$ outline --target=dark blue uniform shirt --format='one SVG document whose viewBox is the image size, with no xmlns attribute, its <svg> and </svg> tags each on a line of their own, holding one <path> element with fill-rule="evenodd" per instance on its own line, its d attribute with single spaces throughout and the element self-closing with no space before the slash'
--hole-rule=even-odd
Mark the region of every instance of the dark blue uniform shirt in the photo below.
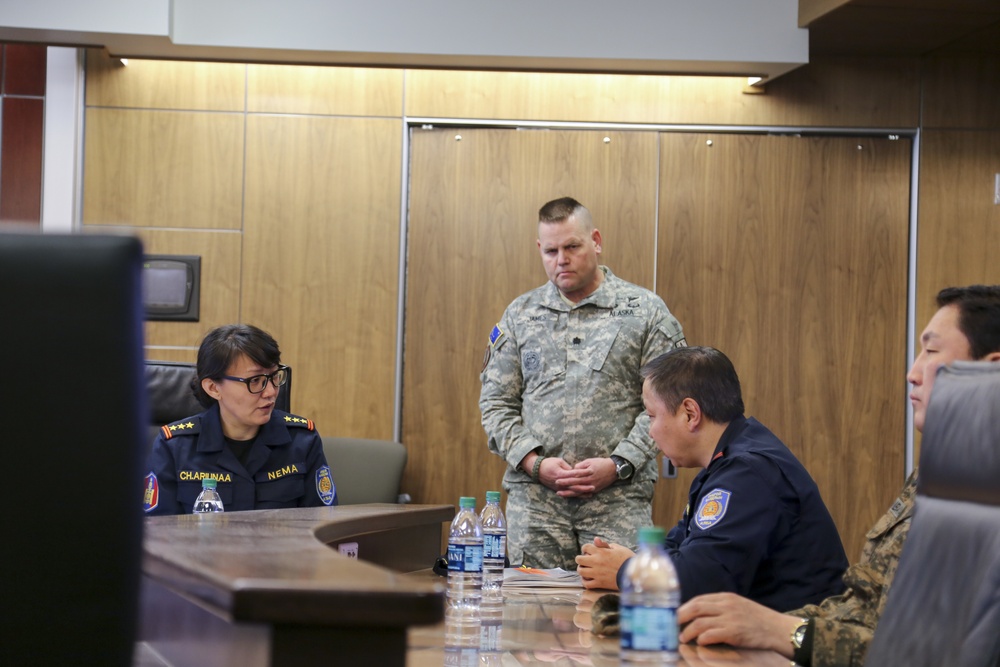
<svg viewBox="0 0 1000 667">
<path fill-rule="evenodd" d="M 246 457 L 245 467 L 225 444 L 218 404 L 201 414 L 164 426 L 154 443 L 150 457 L 150 473 L 146 476 L 144 507 L 148 515 L 190 514 L 204 478 L 215 478 L 225 511 L 337 505 L 336 490 L 322 447 L 322 442 L 311 421 L 274 409 L 269 421 L 261 427 Z"/>
<path fill-rule="evenodd" d="M 679 523 L 667 534 L 665 546 L 678 572 L 683 602 L 704 593 L 734 592 L 780 612 L 795 609 L 843 591 L 842 576 L 849 565 L 836 527 L 809 473 L 779 439 L 755 419 L 740 417 L 730 423 L 719 441 L 709 466 L 698 473 L 690 487 L 688 505 Z M 623 582 L 624 564 L 618 572 L 619 588 Z"/>
</svg>

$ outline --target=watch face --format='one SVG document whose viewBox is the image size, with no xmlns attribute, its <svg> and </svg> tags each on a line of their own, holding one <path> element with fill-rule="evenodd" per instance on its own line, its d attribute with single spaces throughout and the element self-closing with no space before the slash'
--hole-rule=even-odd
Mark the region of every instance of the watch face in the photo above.
<svg viewBox="0 0 1000 667">
<path fill-rule="evenodd" d="M 803 623 L 796 628 L 793 635 L 793 644 L 795 648 L 801 648 L 804 640 L 808 625 L 807 623 Z"/>
</svg>

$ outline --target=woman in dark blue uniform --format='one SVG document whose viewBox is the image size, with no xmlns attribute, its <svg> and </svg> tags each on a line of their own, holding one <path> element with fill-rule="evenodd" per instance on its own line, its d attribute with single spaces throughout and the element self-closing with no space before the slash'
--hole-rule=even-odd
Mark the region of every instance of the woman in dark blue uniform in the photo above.
<svg viewBox="0 0 1000 667">
<path fill-rule="evenodd" d="M 319 436 L 311 420 L 274 409 L 276 397 L 288 378 L 288 369 L 280 364 L 279 345 L 269 334 L 252 325 L 236 324 L 221 326 L 208 333 L 199 347 L 196 379 L 192 383 L 192 391 L 207 411 L 162 427 L 150 454 L 150 471 L 145 479 L 144 510 L 149 515 L 190 513 L 205 478 L 215 479 L 226 511 L 336 505 L 336 492 Z"/>
</svg>

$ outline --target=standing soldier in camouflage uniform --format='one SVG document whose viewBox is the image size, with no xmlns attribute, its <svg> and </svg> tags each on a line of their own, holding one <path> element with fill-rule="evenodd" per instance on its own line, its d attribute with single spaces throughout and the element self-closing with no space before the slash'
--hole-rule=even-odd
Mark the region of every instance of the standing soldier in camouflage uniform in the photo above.
<svg viewBox="0 0 1000 667">
<path fill-rule="evenodd" d="M 908 531 L 914 507 L 917 475 L 915 470 L 907 480 L 899 497 L 869 532 L 860 562 L 848 568 L 844 576 L 847 591 L 817 604 L 780 614 L 739 596 L 725 593 L 696 597 L 678 609 L 678 622 L 686 625 L 680 636 L 681 641 L 703 644 L 724 643 L 742 647 L 772 649 L 806 667 L 861 666 L 878 621 L 884 608 Z M 1000 285 L 943 289 L 937 296 L 938 310 L 921 335 L 921 351 L 906 377 L 912 386 L 910 397 L 913 406 L 915 427 L 921 431 L 937 368 L 957 360 L 980 360 L 1000 362 Z"/>
<path fill-rule="evenodd" d="M 657 473 L 655 443 L 651 441 L 641 399 L 642 381 L 637 371 L 646 362 L 686 342 L 680 325 L 655 293 L 620 279 L 598 263 L 602 239 L 587 209 L 574 199 L 566 197 L 545 204 L 539 212 L 537 245 L 550 282 L 513 300 L 491 333 L 481 380 L 480 408 L 490 450 L 508 462 L 503 484 L 507 492 L 508 552 L 512 565 L 573 569 L 581 546 L 598 536 L 634 546 L 639 526 L 651 524 L 651 500 Z"/>
</svg>

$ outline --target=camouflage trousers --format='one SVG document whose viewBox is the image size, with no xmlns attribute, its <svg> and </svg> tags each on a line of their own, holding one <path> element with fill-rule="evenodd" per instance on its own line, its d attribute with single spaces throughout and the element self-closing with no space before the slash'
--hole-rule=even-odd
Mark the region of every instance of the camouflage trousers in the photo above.
<svg viewBox="0 0 1000 667">
<path fill-rule="evenodd" d="M 523 565 L 542 568 L 576 569 L 575 557 L 580 553 L 583 544 L 591 543 L 596 536 L 624 545 L 635 551 L 639 527 L 652 525 L 653 481 L 637 481 L 631 484 L 614 484 L 590 498 L 561 498 L 552 490 L 539 483 L 514 483 L 507 485 L 506 517 L 508 525 L 507 553 L 512 566 Z"/>
</svg>

